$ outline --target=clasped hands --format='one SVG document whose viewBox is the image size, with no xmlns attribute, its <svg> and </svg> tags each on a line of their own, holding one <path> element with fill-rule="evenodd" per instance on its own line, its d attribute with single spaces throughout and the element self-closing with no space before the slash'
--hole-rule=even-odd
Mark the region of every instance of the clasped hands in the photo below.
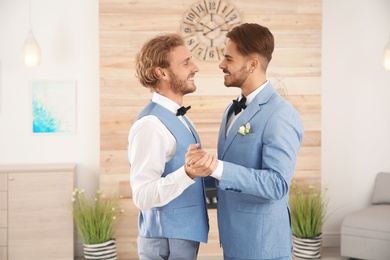
<svg viewBox="0 0 390 260">
<path fill-rule="evenodd" d="M 185 156 L 185 163 L 184 167 L 186 172 L 189 177 L 193 179 L 196 177 L 206 177 L 215 171 L 218 165 L 218 160 L 216 155 L 212 155 L 208 153 L 201 149 L 198 149 L 200 144 L 191 144 L 188 148 L 188 150 Z"/>
</svg>

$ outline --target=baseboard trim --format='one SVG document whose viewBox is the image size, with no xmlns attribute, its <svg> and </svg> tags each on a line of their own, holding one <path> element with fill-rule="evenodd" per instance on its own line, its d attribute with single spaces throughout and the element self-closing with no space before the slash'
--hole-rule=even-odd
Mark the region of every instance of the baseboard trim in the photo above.
<svg viewBox="0 0 390 260">
<path fill-rule="evenodd" d="M 339 232 L 326 232 L 328 233 L 323 233 L 322 242 L 322 246 L 325 247 L 340 247 L 341 241 L 341 236 Z"/>
</svg>

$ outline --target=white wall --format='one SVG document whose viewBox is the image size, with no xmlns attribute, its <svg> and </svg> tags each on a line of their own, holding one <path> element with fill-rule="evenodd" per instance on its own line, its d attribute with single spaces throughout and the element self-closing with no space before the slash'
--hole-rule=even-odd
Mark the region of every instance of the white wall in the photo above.
<svg viewBox="0 0 390 260">
<path fill-rule="evenodd" d="M 338 237 L 342 220 L 346 213 L 360 209 L 368 205 L 370 199 L 376 173 L 380 171 L 390 171 L 390 71 L 385 71 L 381 66 L 381 55 L 384 47 L 390 35 L 390 0 L 375 0 L 371 1 L 363 0 L 323 0 L 323 31 L 322 106 L 322 183 L 329 185 L 331 203 L 330 210 L 331 214 L 324 228 L 324 235 Z"/>
<path fill-rule="evenodd" d="M 0 61 L 2 70 L 0 111 L 0 164 L 51 163 L 73 162 L 78 164 L 77 185 L 91 191 L 97 187 L 99 171 L 99 74 L 98 27 L 98 0 L 70 0 L 66 1 L 52 0 L 32 0 L 32 20 L 34 33 L 42 51 L 43 59 L 40 67 L 33 69 L 24 68 L 19 59 L 19 53 L 29 30 L 28 11 L 28 0 L 0 0 Z M 390 35 L 390 0 L 323 0 L 323 43 L 322 128 L 323 132 L 322 145 L 322 175 L 323 183 L 329 185 L 329 194 L 331 198 L 331 214 L 324 228 L 324 234 L 334 240 L 327 240 L 329 245 L 337 244 L 341 221 L 346 213 L 362 208 L 368 204 L 376 173 L 380 171 L 390 171 L 390 71 L 385 71 L 380 64 L 382 50 Z M 77 80 L 77 133 L 73 135 L 52 135 L 36 136 L 31 134 L 31 111 L 29 103 L 29 81 L 42 80 Z"/>
<path fill-rule="evenodd" d="M 0 58 L 2 74 L 0 108 L 0 164 L 59 163 L 76 163 L 78 167 L 77 172 L 77 185 L 88 190 L 93 190 L 98 186 L 99 174 L 99 71 L 98 30 L 98 0 L 69 0 L 65 1 L 53 0 L 32 0 L 31 5 L 32 28 L 42 52 L 42 61 L 39 67 L 30 69 L 23 67 L 20 61 L 20 51 L 29 31 L 29 0 L 0 0 Z M 65 135 L 32 135 L 29 84 L 31 80 L 75 80 L 77 84 L 77 134 Z"/>
<path fill-rule="evenodd" d="M 99 176 L 100 133 L 99 126 L 99 75 L 98 22 L 98 0 L 69 0 L 65 1 L 53 0 L 31 0 L 31 11 L 33 31 L 43 54 L 40 67 L 30 69 L 23 67 L 20 61 L 20 52 L 29 30 L 29 0 L 0 0 L 0 129 L 0 164 L 63 163 L 77 163 L 76 187 L 85 188 L 88 193 L 92 193 L 98 188 Z M 77 128 L 75 134 L 67 135 L 33 135 L 31 129 L 31 113 L 29 84 L 33 80 L 75 80 L 77 84 Z M 81 240 L 77 235 L 76 240 L 77 255 L 83 254 L 80 248 Z M 69 203 L 72 195 L 69 194 Z"/>
</svg>

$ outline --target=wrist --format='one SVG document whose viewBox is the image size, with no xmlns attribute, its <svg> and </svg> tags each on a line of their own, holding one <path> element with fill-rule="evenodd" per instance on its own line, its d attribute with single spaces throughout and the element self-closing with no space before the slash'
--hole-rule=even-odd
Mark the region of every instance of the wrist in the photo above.
<svg viewBox="0 0 390 260">
<path fill-rule="evenodd" d="M 187 176 L 193 180 L 193 179 L 196 177 L 189 172 L 190 171 L 188 167 L 186 166 L 184 166 L 184 169 Z"/>
</svg>

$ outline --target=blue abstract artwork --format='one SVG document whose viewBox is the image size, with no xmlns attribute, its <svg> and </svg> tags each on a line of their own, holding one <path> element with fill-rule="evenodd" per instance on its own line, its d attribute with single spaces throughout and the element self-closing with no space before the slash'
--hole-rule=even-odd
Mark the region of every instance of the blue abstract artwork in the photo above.
<svg viewBox="0 0 390 260">
<path fill-rule="evenodd" d="M 32 121 L 32 129 L 33 133 L 75 133 L 76 127 L 76 85 L 75 81 L 58 81 L 53 82 L 49 81 L 35 81 L 31 83 Z"/>
</svg>

